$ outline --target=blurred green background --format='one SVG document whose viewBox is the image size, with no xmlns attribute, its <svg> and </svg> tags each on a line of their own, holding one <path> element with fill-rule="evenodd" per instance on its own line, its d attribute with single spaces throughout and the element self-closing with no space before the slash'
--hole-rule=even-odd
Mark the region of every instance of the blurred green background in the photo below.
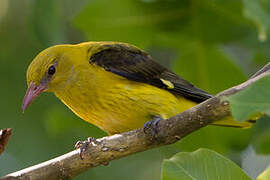
<svg viewBox="0 0 270 180">
<path fill-rule="evenodd" d="M 72 150 L 76 141 L 85 139 L 90 136 L 99 138 L 107 134 L 78 118 L 52 94 L 44 94 L 33 103 L 23 115 L 21 111 L 21 104 L 27 87 L 25 75 L 28 64 L 42 50 L 52 45 L 66 43 L 76 43 L 93 40 L 120 41 L 131 43 L 149 52 L 155 60 L 172 69 L 177 73 L 197 86 L 214 94 L 244 81 L 270 60 L 270 0 L 264 0 L 120 0 L 82 0 L 78 1 L 66 0 L 0 0 L 0 113 L 0 129 L 8 127 L 13 128 L 13 134 L 6 150 L 0 157 L 0 176 L 47 160 Z M 210 148 L 228 157 L 238 164 L 252 177 L 256 177 L 270 162 L 270 121 L 265 117 L 257 123 L 253 128 L 244 130 L 240 129 L 216 127 L 207 127 L 195 132 L 176 144 L 137 154 L 112 162 L 106 167 L 101 166 L 90 170 L 74 179 L 127 179 L 134 180 L 159 179 L 162 160 L 180 151 L 192 151 L 202 147 Z"/>
</svg>

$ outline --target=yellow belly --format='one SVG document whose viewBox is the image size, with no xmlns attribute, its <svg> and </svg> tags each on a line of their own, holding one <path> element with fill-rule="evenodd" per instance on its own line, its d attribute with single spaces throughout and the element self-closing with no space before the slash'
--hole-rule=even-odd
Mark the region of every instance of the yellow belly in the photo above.
<svg viewBox="0 0 270 180">
<path fill-rule="evenodd" d="M 126 85 L 120 84 L 113 89 L 109 89 L 106 93 L 103 94 L 102 100 L 97 103 L 96 111 L 90 113 L 88 117 L 84 118 L 85 120 L 98 126 L 102 129 L 112 134 L 127 131 L 138 128 L 142 127 L 144 123 L 150 120 L 155 116 L 160 116 L 165 119 L 173 116 L 191 107 L 195 104 L 182 98 L 178 99 L 174 96 L 166 91 L 150 86 L 142 84 L 136 83 Z M 93 119 L 91 118 L 91 114 L 96 114 L 97 118 Z"/>
<path fill-rule="evenodd" d="M 100 70 L 96 70 L 94 79 L 89 78 L 89 80 L 86 84 L 84 80 L 77 80 L 77 86 L 68 86 L 64 91 L 56 92 L 56 96 L 62 100 L 73 112 L 83 119 L 97 126 L 110 134 L 114 134 L 142 127 L 144 123 L 150 120 L 155 116 L 161 116 L 164 120 L 188 109 L 196 104 L 182 97 L 177 97 L 167 91 L 144 83 L 134 82 L 108 72 Z"/>
</svg>

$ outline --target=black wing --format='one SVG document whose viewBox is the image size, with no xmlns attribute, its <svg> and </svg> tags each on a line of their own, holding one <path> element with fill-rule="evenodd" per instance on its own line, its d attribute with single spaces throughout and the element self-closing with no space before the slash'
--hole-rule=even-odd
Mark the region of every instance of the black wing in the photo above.
<svg viewBox="0 0 270 180">
<path fill-rule="evenodd" d="M 108 44 L 103 46 L 100 51 L 94 54 L 90 58 L 90 63 L 94 63 L 102 67 L 106 70 L 124 77 L 130 80 L 145 83 L 161 88 L 165 89 L 174 94 L 183 96 L 186 98 L 196 102 L 201 102 L 213 96 L 200 89 L 195 87 L 193 85 L 154 61 L 152 59 L 148 54 L 142 51 L 135 47 L 125 44 Z"/>
</svg>

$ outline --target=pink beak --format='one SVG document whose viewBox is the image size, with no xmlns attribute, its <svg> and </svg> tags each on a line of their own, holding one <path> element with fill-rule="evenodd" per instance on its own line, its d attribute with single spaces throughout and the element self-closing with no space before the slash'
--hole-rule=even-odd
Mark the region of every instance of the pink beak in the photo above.
<svg viewBox="0 0 270 180">
<path fill-rule="evenodd" d="M 36 97 L 38 97 L 41 93 L 45 91 L 47 87 L 47 83 L 42 83 L 38 86 L 37 86 L 32 82 L 31 82 L 28 88 L 23 101 L 22 108 L 23 113 L 26 109 Z"/>
</svg>

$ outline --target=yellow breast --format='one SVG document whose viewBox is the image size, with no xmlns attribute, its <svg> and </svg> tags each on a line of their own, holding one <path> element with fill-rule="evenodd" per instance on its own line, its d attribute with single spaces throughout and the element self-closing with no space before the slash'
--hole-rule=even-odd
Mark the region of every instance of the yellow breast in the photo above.
<svg viewBox="0 0 270 180">
<path fill-rule="evenodd" d="M 73 112 L 83 119 L 97 126 L 110 134 L 118 133 L 131 130 L 137 128 L 142 127 L 144 123 L 150 120 L 155 116 L 160 116 L 165 119 L 175 115 L 195 105 L 196 104 L 182 97 L 177 97 L 165 90 L 143 83 L 131 81 L 107 71 L 101 68 L 87 64 L 77 68 L 79 69 L 76 74 L 69 83 L 64 90 L 55 92 L 56 96 L 62 100 Z"/>
</svg>

